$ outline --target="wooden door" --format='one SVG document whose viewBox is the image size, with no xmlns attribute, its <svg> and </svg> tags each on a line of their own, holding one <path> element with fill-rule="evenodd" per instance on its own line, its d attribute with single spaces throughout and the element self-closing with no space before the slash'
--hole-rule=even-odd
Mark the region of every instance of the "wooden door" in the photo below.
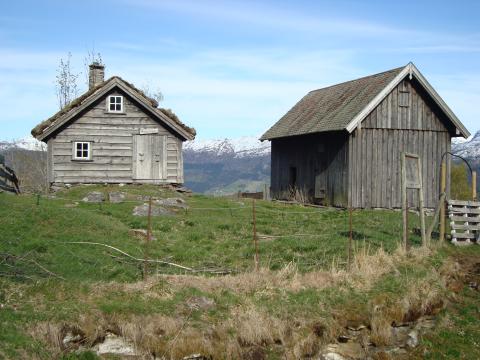
<svg viewBox="0 0 480 360">
<path fill-rule="evenodd" d="M 133 178 L 137 180 L 159 180 L 164 179 L 164 173 L 165 153 L 164 148 L 165 140 L 165 136 L 161 135 L 156 135 L 149 134 L 145 135 L 134 135 L 133 144 Z"/>
<path fill-rule="evenodd" d="M 315 170 L 315 186 L 314 193 L 315 193 L 314 197 L 319 200 L 324 200 L 326 196 L 326 187 L 327 183 L 326 178 L 326 160 L 323 153 L 317 158 L 317 162 Z"/>
</svg>

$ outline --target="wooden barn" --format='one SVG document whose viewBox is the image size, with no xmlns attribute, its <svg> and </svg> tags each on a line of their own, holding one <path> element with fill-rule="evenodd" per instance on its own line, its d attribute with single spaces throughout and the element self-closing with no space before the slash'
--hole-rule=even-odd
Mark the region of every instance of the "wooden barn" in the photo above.
<svg viewBox="0 0 480 360">
<path fill-rule="evenodd" d="M 466 137 L 470 135 L 468 131 L 415 66 L 411 62 L 406 66 L 310 92 L 262 136 L 260 140 L 270 140 L 272 145 L 271 160 L 271 193 L 274 198 L 287 198 L 293 189 L 298 189 L 312 202 L 341 207 L 368 208 L 401 208 L 401 152 L 417 153 L 422 159 L 422 176 L 424 187 L 425 207 L 434 208 L 439 197 L 440 166 L 442 154 L 451 150 L 451 138 L 461 136 Z M 409 194 L 409 203 L 416 203 L 415 194 Z"/>
<path fill-rule="evenodd" d="M 186 126 L 169 110 L 158 108 L 158 102 L 116 75 L 104 81 L 104 66 L 97 63 L 90 65 L 89 82 L 89 90 L 50 118 L 31 130 L 34 137 L 46 143 L 48 148 L 48 179 L 51 184 L 80 183 L 149 183 L 160 184 L 184 182 L 183 171 L 182 142 L 188 140 L 194 140 L 195 130 Z"/>
</svg>

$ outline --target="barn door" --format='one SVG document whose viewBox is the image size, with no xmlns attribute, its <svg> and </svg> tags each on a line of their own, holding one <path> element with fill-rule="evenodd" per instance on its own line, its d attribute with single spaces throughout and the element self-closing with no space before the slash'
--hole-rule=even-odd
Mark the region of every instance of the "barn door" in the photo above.
<svg viewBox="0 0 480 360">
<path fill-rule="evenodd" d="M 133 142 L 133 178 L 137 180 L 160 180 L 164 178 L 164 152 L 165 136 L 148 134 L 149 135 L 134 135 Z"/>
<path fill-rule="evenodd" d="M 326 161 L 325 152 L 322 146 L 321 151 L 319 149 L 318 156 L 316 161 L 315 174 L 315 199 L 324 200 L 326 196 L 326 188 L 327 184 L 326 177 Z"/>
</svg>

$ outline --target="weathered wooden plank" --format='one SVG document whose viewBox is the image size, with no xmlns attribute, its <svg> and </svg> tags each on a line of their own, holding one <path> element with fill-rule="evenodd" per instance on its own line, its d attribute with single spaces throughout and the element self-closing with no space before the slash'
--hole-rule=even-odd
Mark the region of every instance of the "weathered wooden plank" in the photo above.
<svg viewBox="0 0 480 360">
<path fill-rule="evenodd" d="M 446 202 L 450 205 L 457 206 L 462 206 L 475 207 L 480 208 L 480 202 L 476 201 L 468 201 L 460 200 L 450 199 Z"/>
<path fill-rule="evenodd" d="M 480 214 L 480 210 L 479 208 L 475 208 L 463 207 L 464 208 L 458 207 L 453 207 L 450 205 L 449 204 L 448 210 L 450 213 L 457 214 Z"/>
<path fill-rule="evenodd" d="M 63 135 L 59 134 L 55 139 L 55 144 L 59 144 L 62 143 L 66 144 L 70 143 L 74 141 L 91 141 L 96 143 L 100 143 L 131 144 L 132 142 L 132 136 L 100 136 L 92 134 L 90 135 L 82 135 L 84 136 L 76 135 L 78 136 L 70 135 Z"/>
<path fill-rule="evenodd" d="M 92 160 L 89 160 L 88 163 L 97 164 L 132 164 L 132 156 L 93 156 Z M 60 156 L 56 155 L 53 160 L 55 165 L 64 164 L 68 164 L 79 163 L 82 161 L 73 160 L 71 155 L 64 155 Z"/>
<path fill-rule="evenodd" d="M 458 224 L 454 222 L 453 221 L 450 225 L 451 229 L 456 230 L 461 230 L 476 231 L 480 231 L 480 224 Z"/>
<path fill-rule="evenodd" d="M 378 173 L 380 169 L 378 162 L 378 133 L 381 131 L 376 129 L 368 130 L 369 134 L 369 141 L 368 146 L 370 150 L 369 155 L 369 159 L 368 170 L 371 175 L 371 177 L 368 182 L 367 190 L 370 195 L 370 206 L 374 207 L 378 207 L 377 199 L 378 191 Z M 382 116 L 380 116 L 380 125 L 382 122 Z"/>
<path fill-rule="evenodd" d="M 459 233 L 452 230 L 452 234 L 451 232 L 452 238 L 461 239 L 475 239 L 476 237 L 477 236 L 473 233 Z"/>
<path fill-rule="evenodd" d="M 451 221 L 460 222 L 476 223 L 480 223 L 480 216 L 462 216 L 451 214 L 449 214 L 449 218 Z"/>
</svg>

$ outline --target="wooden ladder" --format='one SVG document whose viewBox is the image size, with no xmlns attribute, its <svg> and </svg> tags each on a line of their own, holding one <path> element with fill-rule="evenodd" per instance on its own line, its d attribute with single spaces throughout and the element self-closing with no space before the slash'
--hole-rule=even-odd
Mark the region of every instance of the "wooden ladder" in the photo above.
<svg viewBox="0 0 480 360">
<path fill-rule="evenodd" d="M 448 214 L 450 221 L 452 243 L 459 245 L 467 245 L 475 242 L 480 245 L 480 202 L 472 201 L 448 200 Z"/>
</svg>

